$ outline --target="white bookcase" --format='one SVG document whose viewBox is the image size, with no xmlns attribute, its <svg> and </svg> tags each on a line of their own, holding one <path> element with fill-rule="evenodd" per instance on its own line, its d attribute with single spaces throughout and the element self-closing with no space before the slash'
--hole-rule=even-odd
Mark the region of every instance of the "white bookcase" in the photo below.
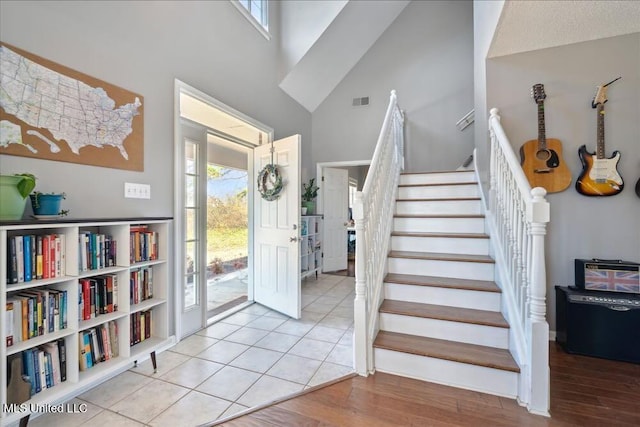
<svg viewBox="0 0 640 427">
<path fill-rule="evenodd" d="M 318 274 L 322 269 L 322 244 L 321 240 L 322 232 L 322 215 L 306 215 L 301 217 L 300 243 L 301 265 L 301 280 L 315 273 L 316 279 Z"/>
<path fill-rule="evenodd" d="M 3 409 L 0 413 L 0 426 L 7 426 L 31 414 L 30 410 L 38 405 L 55 404 L 61 403 L 133 366 L 136 361 L 150 355 L 155 365 L 155 351 L 169 346 L 174 340 L 168 333 L 169 303 L 169 271 L 168 258 L 170 218 L 125 218 L 127 219 L 83 220 L 61 219 L 34 221 L 0 222 L 0 317 L 2 321 L 0 331 L 0 356 L 2 360 L 0 371 L 0 403 Z M 13 399 L 8 395 L 8 359 L 17 354 L 63 338 L 66 346 L 66 381 L 32 395 L 26 402 L 26 411 L 5 411 L 5 404 Z M 32 338 L 7 345 L 7 301 L 29 292 L 43 292 L 49 290 L 66 291 L 67 305 L 67 326 Z M 65 258 L 61 260 L 64 264 L 60 276 L 9 284 L 8 272 L 13 269 L 7 265 L 11 239 L 24 235 L 37 236 L 51 235 L 62 236 Z M 117 281 L 117 311 L 97 315 L 84 321 L 81 316 L 79 283 L 84 279 L 90 279 L 106 275 L 116 275 Z M 118 344 L 118 355 L 84 370 L 80 370 L 80 341 L 84 332 L 103 325 L 107 326 L 113 320 L 117 326 Z M 83 271 L 80 238 L 86 232 L 111 236 L 116 242 L 116 264 L 112 266 Z M 154 252 L 155 259 L 133 261 L 131 254 L 133 243 L 132 230 L 143 227 L 153 233 L 156 245 Z M 152 297 L 132 303 L 130 291 L 131 274 L 140 269 L 152 270 Z M 132 320 L 138 312 L 144 312 L 147 320 L 148 337 L 132 346 Z"/>
</svg>

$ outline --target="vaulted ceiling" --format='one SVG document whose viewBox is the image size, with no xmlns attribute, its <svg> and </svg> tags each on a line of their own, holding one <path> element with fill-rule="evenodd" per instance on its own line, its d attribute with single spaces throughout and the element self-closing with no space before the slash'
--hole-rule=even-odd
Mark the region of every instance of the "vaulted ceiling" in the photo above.
<svg viewBox="0 0 640 427">
<path fill-rule="evenodd" d="M 489 52 L 489 57 L 495 57 L 610 37 L 640 32 L 640 1 L 619 1 L 547 0 L 545 1 L 505 1 Z"/>
</svg>

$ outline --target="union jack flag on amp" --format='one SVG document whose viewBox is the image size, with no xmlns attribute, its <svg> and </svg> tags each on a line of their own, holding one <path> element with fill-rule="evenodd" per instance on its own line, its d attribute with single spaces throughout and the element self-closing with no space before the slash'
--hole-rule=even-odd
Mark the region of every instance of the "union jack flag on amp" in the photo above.
<svg viewBox="0 0 640 427">
<path fill-rule="evenodd" d="M 580 288 L 591 290 L 632 293 L 640 294 L 640 264 L 629 262 L 605 262 L 594 260 L 576 260 L 576 285 Z"/>
<path fill-rule="evenodd" d="M 585 280 L 585 289 L 596 290 L 601 290 L 619 292 L 636 293 L 640 293 L 640 273 L 636 272 L 631 272 L 612 270 L 587 270 Z"/>
</svg>

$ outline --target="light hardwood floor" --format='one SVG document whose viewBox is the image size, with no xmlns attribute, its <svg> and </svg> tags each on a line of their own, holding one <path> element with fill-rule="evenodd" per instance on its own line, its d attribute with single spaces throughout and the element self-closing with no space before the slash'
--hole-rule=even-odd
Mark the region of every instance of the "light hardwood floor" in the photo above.
<svg viewBox="0 0 640 427">
<path fill-rule="evenodd" d="M 551 419 L 530 414 L 513 400 L 380 373 L 365 378 L 357 376 L 223 423 L 227 427 L 276 426 L 504 426 L 640 426 L 640 365 L 567 354 L 555 343 L 550 343 L 551 390 Z"/>
</svg>

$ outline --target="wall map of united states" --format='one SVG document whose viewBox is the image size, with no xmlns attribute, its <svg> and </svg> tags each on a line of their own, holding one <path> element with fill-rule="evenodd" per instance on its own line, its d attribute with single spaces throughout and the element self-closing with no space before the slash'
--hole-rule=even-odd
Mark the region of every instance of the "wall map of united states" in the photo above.
<svg viewBox="0 0 640 427">
<path fill-rule="evenodd" d="M 27 53 L 3 43 L 0 47 L 0 137 L 0 153 L 82 163 L 124 169 L 143 170 L 142 97 L 112 85 Z"/>
</svg>

